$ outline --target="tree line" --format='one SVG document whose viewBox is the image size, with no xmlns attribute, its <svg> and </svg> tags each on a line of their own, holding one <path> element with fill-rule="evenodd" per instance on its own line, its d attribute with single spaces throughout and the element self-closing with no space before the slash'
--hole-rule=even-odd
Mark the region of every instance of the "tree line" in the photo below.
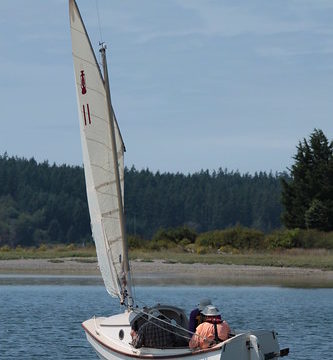
<svg viewBox="0 0 333 360">
<path fill-rule="evenodd" d="M 83 169 L 80 167 L 50 165 L 48 162 L 38 163 L 33 159 L 27 159 L 9 156 L 5 153 L 0 159 L 0 245 L 21 246 L 37 246 L 43 243 L 71 243 L 91 241 L 90 232 L 90 223 L 84 186 L 84 180 Z"/>
<path fill-rule="evenodd" d="M 129 233 L 151 238 L 159 228 L 175 228 L 181 226 L 186 226 L 198 232 L 202 232 L 230 227 L 240 224 L 244 226 L 260 229 L 266 232 L 281 227 L 281 222 L 280 218 L 282 209 L 281 200 L 281 186 L 280 177 L 284 175 L 261 172 L 253 175 L 230 171 L 221 169 L 211 172 L 207 170 L 192 174 L 153 173 L 149 170 L 138 170 L 133 167 L 125 172 L 125 205 L 127 220 L 127 226 Z"/>
<path fill-rule="evenodd" d="M 321 130 L 315 129 L 308 140 L 304 140 L 298 144 L 294 164 L 288 172 L 277 174 L 259 172 L 252 175 L 221 169 L 211 172 L 203 170 L 194 174 L 168 173 L 153 172 L 148 169 L 138 170 L 134 167 L 125 169 L 125 201 L 126 225 L 128 233 L 135 236 L 150 239 L 161 229 L 185 227 L 191 229 L 197 233 L 205 233 L 239 226 L 256 229 L 268 233 L 285 226 L 286 228 L 315 229 L 326 231 L 333 231 L 333 147 Z M 20 246 L 37 246 L 41 244 L 72 243 L 82 243 L 91 242 L 90 220 L 87 205 L 83 168 L 79 166 L 51 165 L 47 162 L 38 163 L 33 159 L 11 157 L 6 154 L 0 155 L 0 245 Z"/>
<path fill-rule="evenodd" d="M 281 187 L 278 175 L 263 173 L 241 175 L 239 172 L 231 172 L 221 169 L 216 172 L 203 171 L 189 175 L 153 172 L 148 169 L 138 170 L 133 167 L 125 170 L 125 208 L 128 233 L 150 239 L 158 229 L 187 226 L 199 232 L 228 227 L 238 224 L 269 231 L 280 226 L 281 205 L 280 200 Z M 37 246 L 42 243 L 77 243 L 91 241 L 90 220 L 87 205 L 83 168 L 78 166 L 57 165 L 46 162 L 38 163 L 34 160 L 9 156 L 5 154 L 0 157 L 0 245 L 21 246 Z"/>
</svg>

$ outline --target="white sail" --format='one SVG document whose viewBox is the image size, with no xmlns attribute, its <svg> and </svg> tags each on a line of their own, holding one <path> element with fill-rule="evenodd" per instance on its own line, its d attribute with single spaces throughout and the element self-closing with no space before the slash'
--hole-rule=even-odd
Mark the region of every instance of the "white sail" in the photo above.
<svg viewBox="0 0 333 360">
<path fill-rule="evenodd" d="M 102 75 L 84 25 L 75 1 L 69 0 L 73 58 L 80 125 L 80 129 L 86 185 L 93 238 L 95 243 L 100 270 L 107 290 L 111 295 L 121 297 L 121 279 L 123 275 L 123 236 L 120 223 L 120 215 L 111 140 L 110 123 L 109 114 L 107 108 L 107 96 Z M 124 177 L 124 146 L 115 117 L 112 110 L 112 120 L 114 124 L 119 173 L 123 205 Z"/>
</svg>

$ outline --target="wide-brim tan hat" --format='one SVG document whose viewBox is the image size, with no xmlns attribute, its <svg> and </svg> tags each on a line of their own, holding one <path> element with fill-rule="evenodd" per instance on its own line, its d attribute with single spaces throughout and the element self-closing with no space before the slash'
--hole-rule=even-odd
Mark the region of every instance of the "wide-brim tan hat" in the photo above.
<svg viewBox="0 0 333 360">
<path fill-rule="evenodd" d="M 202 311 L 202 314 L 206 316 L 218 316 L 222 314 L 220 312 L 219 309 L 212 305 L 210 305 L 206 306 Z"/>
</svg>

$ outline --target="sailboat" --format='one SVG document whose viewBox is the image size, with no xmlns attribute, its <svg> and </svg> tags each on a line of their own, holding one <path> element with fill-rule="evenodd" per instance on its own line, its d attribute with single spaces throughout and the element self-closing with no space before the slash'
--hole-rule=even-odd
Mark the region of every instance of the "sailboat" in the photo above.
<svg viewBox="0 0 333 360">
<path fill-rule="evenodd" d="M 268 330 L 234 332 L 232 337 L 207 349 L 191 350 L 187 344 L 191 335 L 188 331 L 188 319 L 184 310 L 171 305 L 157 304 L 150 308 L 139 308 L 133 297 L 131 275 L 125 226 L 124 203 L 124 157 L 125 147 L 111 101 L 106 56 L 106 47 L 103 43 L 99 49 L 102 62 L 102 72 L 97 60 L 75 0 L 69 0 L 69 11 L 73 58 L 85 178 L 93 238 L 95 243 L 99 267 L 107 291 L 111 296 L 116 297 L 124 308 L 122 313 L 107 317 L 95 317 L 82 323 L 87 339 L 101 359 L 107 360 L 116 359 L 181 359 L 198 360 L 202 359 L 219 360 L 261 360 L 276 359 L 287 352 L 279 349 L 276 331 Z M 131 330 L 134 326 L 139 329 L 145 323 L 151 321 L 152 310 L 158 310 L 164 317 L 168 323 L 172 332 L 180 338 L 187 339 L 167 348 L 136 348 L 132 345 Z"/>
</svg>

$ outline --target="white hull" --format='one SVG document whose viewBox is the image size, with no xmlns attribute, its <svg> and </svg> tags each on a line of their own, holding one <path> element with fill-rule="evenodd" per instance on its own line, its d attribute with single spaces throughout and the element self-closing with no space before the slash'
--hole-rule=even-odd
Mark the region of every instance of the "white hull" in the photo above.
<svg viewBox="0 0 333 360">
<path fill-rule="evenodd" d="M 86 333 L 87 338 L 101 360 L 113 360 L 120 359 L 125 360 L 138 359 L 180 359 L 199 360 L 203 359 L 212 360 L 263 360 L 266 358 L 277 360 L 280 351 L 278 342 L 275 331 L 258 330 L 260 331 L 239 332 L 233 337 L 211 348 L 203 350 L 192 350 L 187 347 L 182 347 L 162 349 L 145 348 L 135 349 L 131 344 L 131 335 L 130 337 L 131 323 L 136 315 L 132 311 L 106 318 L 95 318 L 85 321 L 82 325 Z"/>
</svg>

